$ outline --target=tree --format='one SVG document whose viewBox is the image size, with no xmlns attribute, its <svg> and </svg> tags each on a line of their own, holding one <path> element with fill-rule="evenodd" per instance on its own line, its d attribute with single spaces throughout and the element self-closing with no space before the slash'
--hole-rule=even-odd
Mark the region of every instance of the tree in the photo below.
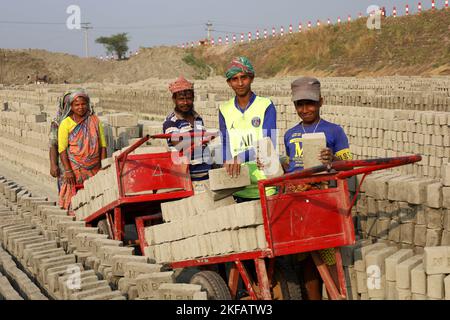
<svg viewBox="0 0 450 320">
<path fill-rule="evenodd" d="M 123 58 L 128 50 L 128 44 L 129 38 L 127 34 L 128 33 L 118 33 L 120 34 L 116 34 L 109 37 L 100 37 L 96 39 L 96 43 L 102 44 L 106 47 L 107 53 L 116 53 L 118 57 L 119 60 L 123 59 Z"/>
</svg>

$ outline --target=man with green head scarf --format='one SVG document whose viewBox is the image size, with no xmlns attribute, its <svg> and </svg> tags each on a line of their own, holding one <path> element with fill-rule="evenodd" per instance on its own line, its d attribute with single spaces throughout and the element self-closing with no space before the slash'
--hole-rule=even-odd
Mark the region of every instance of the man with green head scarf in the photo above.
<svg viewBox="0 0 450 320">
<path fill-rule="evenodd" d="M 255 71 L 249 60 L 245 57 L 236 57 L 230 63 L 225 73 L 228 85 L 234 91 L 236 96 L 219 107 L 219 125 L 221 133 L 223 145 L 222 151 L 225 169 L 230 176 L 239 176 L 241 166 L 248 166 L 252 184 L 244 189 L 233 194 L 238 202 L 251 200 L 259 198 L 259 193 L 257 185 L 258 181 L 266 178 L 263 171 L 258 168 L 256 161 L 255 143 L 259 140 L 265 137 L 270 137 L 275 148 L 276 146 L 276 110 L 274 105 L 270 99 L 258 96 L 252 91 L 251 86 L 255 76 Z M 267 195 L 273 194 L 275 190 L 266 190 Z"/>
</svg>

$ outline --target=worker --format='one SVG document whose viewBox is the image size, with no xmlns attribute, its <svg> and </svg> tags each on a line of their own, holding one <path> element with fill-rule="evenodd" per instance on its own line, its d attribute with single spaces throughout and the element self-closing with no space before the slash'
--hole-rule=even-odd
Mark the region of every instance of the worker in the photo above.
<svg viewBox="0 0 450 320">
<path fill-rule="evenodd" d="M 166 118 L 163 124 L 163 132 L 169 134 L 195 132 L 200 132 L 205 131 L 204 123 L 202 118 L 194 109 L 194 84 L 185 79 L 182 75 L 177 79 L 169 84 L 169 90 L 172 94 L 172 98 L 174 105 L 174 110 Z M 183 150 L 185 157 L 186 155 L 190 160 L 189 168 L 192 182 L 208 180 L 209 176 L 208 173 L 211 168 L 210 161 L 208 157 L 209 153 L 206 146 L 201 143 L 201 137 L 191 139 L 190 137 L 184 137 L 182 138 L 168 139 L 168 143 L 169 147 L 176 147 L 177 150 Z M 199 143 L 193 150 L 189 149 L 191 142 Z M 197 186 L 194 182 L 194 188 Z"/>
<path fill-rule="evenodd" d="M 57 187 L 59 193 L 62 182 L 62 176 L 61 174 L 64 170 L 60 161 L 59 162 L 58 143 L 58 130 L 60 122 L 64 119 L 71 110 L 70 105 L 68 102 L 70 94 L 73 92 L 71 91 L 66 91 L 58 100 L 58 107 L 57 112 L 55 118 L 51 121 L 49 133 L 49 149 L 50 171 L 50 175 L 55 178 L 57 178 Z"/>
<path fill-rule="evenodd" d="M 93 176 L 101 169 L 101 160 L 106 158 L 106 143 L 103 126 L 98 117 L 94 115 L 90 103 L 90 97 L 83 91 L 77 90 L 68 95 L 67 102 L 70 106 L 70 111 L 63 117 L 58 129 L 58 151 L 64 168 L 63 181 L 59 195 L 59 204 L 61 208 L 68 209 L 70 206 L 71 199 L 76 192 L 76 185 L 81 185 L 84 181 Z"/>
<path fill-rule="evenodd" d="M 326 137 L 326 148 L 322 149 L 318 155 L 318 159 L 324 164 L 328 164 L 334 161 L 341 160 L 352 160 L 352 155 L 349 149 L 348 139 L 344 131 L 339 125 L 326 121 L 320 117 L 320 109 L 323 104 L 323 99 L 321 95 L 321 85 L 318 79 L 308 77 L 303 77 L 295 80 L 291 83 L 292 95 L 292 99 L 297 113 L 302 121 L 287 131 L 284 136 L 284 141 L 288 162 L 283 165 L 287 172 L 292 172 L 303 170 L 303 156 L 301 139 L 303 134 L 323 132 Z M 306 289 L 306 295 L 309 300 L 320 300 L 322 297 L 321 293 L 322 285 L 320 276 L 310 254 L 298 254 L 300 262 Z M 335 283 L 338 283 L 334 249 L 325 249 L 319 251 L 319 255 L 328 267 Z"/>
<path fill-rule="evenodd" d="M 251 88 L 255 75 L 255 71 L 250 61 L 245 57 L 237 57 L 232 60 L 227 69 L 225 74 L 229 87 L 235 92 L 235 97 L 219 107 L 219 126 L 223 144 L 222 151 L 224 163 L 224 167 L 230 176 L 235 177 L 239 175 L 241 166 L 248 166 L 251 180 L 251 185 L 234 193 L 234 196 L 237 202 L 251 201 L 259 198 L 259 191 L 257 185 L 258 181 L 266 178 L 263 171 L 258 168 L 254 145 L 259 140 L 265 137 L 270 137 L 274 146 L 276 146 L 276 110 L 274 104 L 270 99 L 258 96 L 253 92 Z M 267 195 L 273 195 L 276 191 L 272 188 L 265 191 Z"/>
</svg>

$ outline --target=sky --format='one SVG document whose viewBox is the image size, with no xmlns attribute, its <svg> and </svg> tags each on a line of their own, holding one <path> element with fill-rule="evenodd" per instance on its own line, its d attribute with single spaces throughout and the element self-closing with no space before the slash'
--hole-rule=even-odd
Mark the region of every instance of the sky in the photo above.
<svg viewBox="0 0 450 320">
<path fill-rule="evenodd" d="M 88 30 L 89 56 L 100 56 L 105 54 L 105 48 L 100 44 L 95 43 L 96 38 L 124 32 L 128 33 L 130 40 L 129 44 L 130 50 L 135 51 L 140 47 L 151 47 L 165 45 L 174 46 L 194 42 L 206 37 L 206 24 L 209 20 L 213 25 L 212 38 L 224 38 L 228 33 L 230 40 L 234 32 L 239 39 L 241 33 L 252 32 L 254 37 L 257 29 L 262 34 L 265 27 L 270 34 L 273 26 L 279 31 L 282 25 L 286 33 L 290 23 L 296 32 L 301 21 L 304 28 L 309 20 L 314 23 L 319 19 L 325 23 L 329 17 L 335 23 L 339 15 L 344 22 L 349 14 L 354 18 L 361 12 L 366 15 L 367 8 L 371 5 L 386 6 L 387 14 L 391 15 L 393 6 L 397 7 L 398 15 L 404 15 L 405 5 L 409 4 L 411 13 L 417 12 L 417 0 L 315 0 L 230 0 L 226 1 L 204 0 L 129 0 L 125 1 L 109 0 L 0 0 L 0 48 L 19 49 L 36 48 L 85 56 L 85 40 L 83 30 L 69 29 L 66 24 L 71 15 L 65 12 L 70 5 L 77 5 L 80 9 L 80 18 L 82 23 L 90 22 L 93 29 Z M 431 0 L 422 0 L 423 9 L 431 8 Z M 436 0 L 437 8 L 443 7 L 445 0 Z"/>
</svg>

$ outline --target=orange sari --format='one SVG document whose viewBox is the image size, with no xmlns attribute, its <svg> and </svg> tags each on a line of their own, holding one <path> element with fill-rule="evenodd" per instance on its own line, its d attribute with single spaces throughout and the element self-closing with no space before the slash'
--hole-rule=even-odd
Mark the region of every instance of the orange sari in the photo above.
<svg viewBox="0 0 450 320">
<path fill-rule="evenodd" d="M 76 179 L 76 185 L 82 185 L 84 181 L 93 176 L 101 169 L 100 146 L 100 140 L 99 125 L 100 121 L 96 115 L 89 115 L 82 120 L 69 134 L 69 145 L 66 151 L 67 151 L 69 160 Z M 63 181 L 59 195 L 59 206 L 65 209 L 68 209 L 70 205 L 71 199 L 76 193 L 76 189 L 75 185 L 69 184 Z"/>
</svg>

